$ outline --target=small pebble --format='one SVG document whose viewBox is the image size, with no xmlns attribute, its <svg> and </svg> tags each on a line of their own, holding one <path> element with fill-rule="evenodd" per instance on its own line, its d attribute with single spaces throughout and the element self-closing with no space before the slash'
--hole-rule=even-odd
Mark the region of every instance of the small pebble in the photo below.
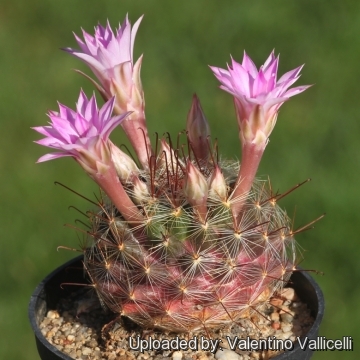
<svg viewBox="0 0 360 360">
<path fill-rule="evenodd" d="M 95 348 L 98 344 L 98 342 L 94 339 L 92 339 L 86 342 L 86 346 L 90 347 L 91 348 Z"/>
<path fill-rule="evenodd" d="M 208 357 L 204 354 L 200 355 L 197 359 L 198 360 L 208 360 Z"/>
<path fill-rule="evenodd" d="M 290 313 L 285 312 L 281 314 L 280 315 L 281 321 L 288 323 L 291 323 L 293 320 L 294 316 Z"/>
<path fill-rule="evenodd" d="M 68 335 L 67 338 L 67 340 L 73 342 L 75 340 L 75 336 L 73 335 Z"/>
<path fill-rule="evenodd" d="M 278 338 L 283 340 L 287 339 L 291 337 L 292 333 L 291 331 L 287 332 L 281 332 L 281 333 L 278 337 Z"/>
<path fill-rule="evenodd" d="M 257 352 L 251 352 L 250 357 L 253 359 L 260 359 L 260 354 Z"/>
<path fill-rule="evenodd" d="M 49 339 L 54 337 L 55 333 L 51 330 L 46 333 L 46 338 L 48 338 Z"/>
<path fill-rule="evenodd" d="M 80 335 L 77 335 L 75 338 L 75 340 L 78 344 L 78 342 L 81 343 L 82 343 L 83 339 L 84 338 Z"/>
<path fill-rule="evenodd" d="M 271 325 L 272 328 L 276 330 L 280 329 L 281 327 L 280 322 L 276 321 L 274 321 Z"/>
<path fill-rule="evenodd" d="M 281 324 L 281 328 L 284 333 L 289 332 L 291 331 L 292 327 L 292 325 L 291 324 L 283 323 Z"/>
<path fill-rule="evenodd" d="M 50 310 L 49 312 L 48 310 L 47 317 L 47 318 L 51 319 L 55 319 L 60 316 L 59 315 L 57 312 L 57 311 Z"/>
<path fill-rule="evenodd" d="M 47 326 L 51 323 L 51 319 L 47 317 L 46 316 L 40 326 L 41 329 L 41 327 L 45 327 Z"/>
<path fill-rule="evenodd" d="M 180 351 L 174 351 L 174 353 L 172 355 L 172 359 L 175 360 L 181 360 L 183 356 L 183 353 Z"/>
<path fill-rule="evenodd" d="M 55 325 L 60 326 L 63 322 L 64 321 L 63 317 L 59 317 L 57 318 L 56 318 L 51 322 Z"/>
<path fill-rule="evenodd" d="M 215 354 L 215 359 L 220 360 L 241 360 L 240 356 L 235 352 L 231 350 L 225 349 L 220 350 L 220 348 Z"/>
<path fill-rule="evenodd" d="M 87 347 L 83 347 L 82 351 L 82 355 L 90 355 L 92 351 L 93 350 Z"/>
<path fill-rule="evenodd" d="M 281 290 L 280 295 L 282 297 L 286 299 L 287 300 L 291 300 L 291 301 L 296 299 L 295 296 L 295 292 L 293 288 L 285 288 Z"/>
</svg>

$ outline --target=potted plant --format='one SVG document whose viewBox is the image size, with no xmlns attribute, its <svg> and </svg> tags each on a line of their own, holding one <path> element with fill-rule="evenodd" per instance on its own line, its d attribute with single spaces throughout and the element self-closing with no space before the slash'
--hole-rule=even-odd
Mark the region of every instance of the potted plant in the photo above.
<svg viewBox="0 0 360 360">
<path fill-rule="evenodd" d="M 286 351 L 277 358 L 309 358 L 311 351 L 299 351 L 299 343 L 291 349 L 284 345 L 304 337 L 315 337 L 323 314 L 323 300 L 321 292 L 310 276 L 296 268 L 299 261 L 294 235 L 305 227 L 294 232 L 286 212 L 276 203 L 286 194 L 273 193 L 269 182 L 256 179 L 256 172 L 277 118 L 279 107 L 290 98 L 306 90 L 309 86 L 290 87 L 298 80 L 302 65 L 277 79 L 278 58 L 273 51 L 259 70 L 245 52 L 241 64 L 232 59 L 227 68 L 210 67 L 222 88 L 233 96 L 241 143 L 241 161 L 220 159 L 217 143 L 212 144 L 209 125 L 198 98 L 194 95 L 185 130 L 174 139 L 167 135 L 151 144 L 146 125 L 144 95 L 140 77 L 142 56 L 135 63 L 132 56 L 135 37 L 142 17 L 132 27 L 127 16 L 121 27 L 114 33 L 109 25 L 96 27 L 94 36 L 83 31 L 83 39 L 75 35 L 80 50 L 69 48 L 63 49 L 86 63 L 98 81 L 79 71 L 92 82 L 106 103 L 99 108 L 95 96 L 89 97 L 81 90 L 75 110 L 59 103 L 59 111 L 49 111 L 50 124 L 33 128 L 45 137 L 36 143 L 58 150 L 40 157 L 39 162 L 70 155 L 102 189 L 96 210 L 88 212 L 87 242 L 81 248 L 83 256 L 57 270 L 41 283 L 31 299 L 30 313 L 42 358 L 70 358 L 47 342 L 38 327 L 48 310 L 54 307 L 59 295 L 65 296 L 62 283 L 81 283 L 83 273 L 73 269 L 83 264 L 89 286 L 95 291 L 101 304 L 117 316 L 111 324 L 129 320 L 143 330 L 141 336 L 128 338 L 132 346 L 139 345 L 145 330 L 174 334 L 183 334 L 197 343 L 213 340 L 213 336 L 234 325 L 243 329 L 245 320 L 257 331 L 266 322 L 276 330 L 283 326 L 265 310 L 270 308 L 281 317 L 294 317 L 294 312 L 283 304 L 296 301 L 297 296 L 307 303 L 315 320 L 310 332 L 289 340 L 285 337 L 280 342 Z M 241 357 L 240 338 L 227 336 L 228 346 L 222 349 L 219 342 L 212 352 L 217 359 Z M 110 141 L 109 135 L 119 124 L 124 130 L 136 154 L 136 161 Z M 275 349 L 268 341 L 259 356 L 269 357 Z M 182 348 L 173 347 L 169 355 L 175 359 L 183 357 Z M 258 334 L 256 340 L 246 335 L 246 340 L 258 345 L 263 336 Z M 297 295 L 290 291 L 287 283 L 294 288 Z M 268 334 L 267 341 L 277 339 Z M 110 325 L 103 332 L 111 331 Z"/>
</svg>

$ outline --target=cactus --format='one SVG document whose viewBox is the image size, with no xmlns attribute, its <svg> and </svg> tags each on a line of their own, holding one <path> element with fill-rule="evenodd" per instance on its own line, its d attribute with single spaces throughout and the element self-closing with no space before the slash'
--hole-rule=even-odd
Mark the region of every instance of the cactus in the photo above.
<svg viewBox="0 0 360 360">
<path fill-rule="evenodd" d="M 227 322 L 247 316 L 259 306 L 269 300 L 270 296 L 288 281 L 296 260 L 295 241 L 292 234 L 288 217 L 280 208 L 264 182 L 256 181 L 247 197 L 243 217 L 238 228 L 234 229 L 229 197 L 232 191 L 239 166 L 238 162 L 216 163 L 210 161 L 200 168 L 195 160 L 179 159 L 175 154 L 169 162 L 164 161 L 164 153 L 159 153 L 149 171 L 142 172 L 140 181 L 145 190 L 137 199 L 146 217 L 144 227 L 130 227 L 110 201 L 104 204 L 100 211 L 91 216 L 93 242 L 84 248 L 86 269 L 102 302 L 113 311 L 131 319 L 145 328 L 156 328 L 179 332 L 220 326 Z M 187 160 L 203 180 L 207 211 L 204 218 L 191 204 L 185 190 L 188 171 L 184 164 Z M 222 177 L 223 198 L 212 187 L 214 173 Z M 127 182 L 125 188 L 131 198 L 136 197 L 133 182 Z"/>
<path fill-rule="evenodd" d="M 84 32 L 84 41 L 75 36 L 81 50 L 64 49 L 88 64 L 100 83 L 88 77 L 106 101 L 105 105 L 99 109 L 94 95 L 89 99 L 81 91 L 75 111 L 60 104 L 58 112 L 49 111 L 50 125 L 34 129 L 46 137 L 37 143 L 60 151 L 40 157 L 39 162 L 63 156 L 72 156 L 102 189 L 102 199 L 99 203 L 99 209 L 89 216 L 91 227 L 87 243 L 83 248 L 85 268 L 102 303 L 114 312 L 131 319 L 144 328 L 155 328 L 168 331 L 183 332 L 219 327 L 249 316 L 269 300 L 272 295 L 286 284 L 298 261 L 295 240 L 288 215 L 276 204 L 281 195 L 273 194 L 269 182 L 255 179 L 256 171 L 277 117 L 279 107 L 292 96 L 305 90 L 307 86 L 287 89 L 298 79 L 301 67 L 291 71 L 276 81 L 278 60 L 272 52 L 264 65 L 258 70 L 246 54 L 241 65 L 234 60 L 227 70 L 211 67 L 222 88 L 233 95 L 240 134 L 242 149 L 241 163 L 234 160 L 223 160 L 219 157 L 217 145 L 211 146 L 209 125 L 196 95 L 187 118 L 186 130 L 174 143 L 169 136 L 155 142 L 155 146 L 151 146 L 146 126 L 144 96 L 140 79 L 141 57 L 134 65 L 132 53 L 135 35 L 141 18 L 132 29 L 127 17 L 115 35 L 107 23 L 107 27 L 97 26 L 94 37 Z M 138 158 L 139 165 L 109 140 L 110 132 L 119 124 L 127 134 Z"/>
</svg>

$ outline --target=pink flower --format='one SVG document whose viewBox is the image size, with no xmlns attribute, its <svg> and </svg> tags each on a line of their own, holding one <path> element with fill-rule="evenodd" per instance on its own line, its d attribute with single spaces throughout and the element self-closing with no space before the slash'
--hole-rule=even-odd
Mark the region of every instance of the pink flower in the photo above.
<svg viewBox="0 0 360 360">
<path fill-rule="evenodd" d="M 215 67 L 210 67 L 221 84 L 221 88 L 234 96 L 235 105 L 242 146 L 241 166 L 233 192 L 230 197 L 232 202 L 231 207 L 237 226 L 240 222 L 243 209 L 246 201 L 246 197 L 250 190 L 269 137 L 276 123 L 278 111 L 282 104 L 291 97 L 305 91 L 310 86 L 301 86 L 289 89 L 300 77 L 301 66 L 286 73 L 277 80 L 277 74 L 279 58 L 274 56 L 273 51 L 264 64 L 258 70 L 252 60 L 244 53 L 242 64 L 237 63 L 234 59 L 227 70 Z"/>
<path fill-rule="evenodd" d="M 75 111 L 59 103 L 59 112 L 49 111 L 49 115 L 51 121 L 49 126 L 36 127 L 33 129 L 46 137 L 35 143 L 59 150 L 59 152 L 47 154 L 39 158 L 38 162 L 41 162 L 67 156 L 73 157 L 84 169 L 93 180 L 100 186 L 113 202 L 125 219 L 133 224 L 139 224 L 143 219 L 143 217 L 125 191 L 116 172 L 115 166 L 112 160 L 111 147 L 111 143 L 108 139 L 111 132 L 114 128 L 122 122 L 129 113 L 112 117 L 112 113 L 114 105 L 114 97 L 105 103 L 101 109 L 98 108 L 94 94 L 89 100 L 81 90 Z"/>
<path fill-rule="evenodd" d="M 95 27 L 95 34 L 92 36 L 83 30 L 83 34 L 84 40 L 74 34 L 76 40 L 81 50 L 66 48 L 64 50 L 85 62 L 91 69 L 102 85 L 107 96 L 113 96 L 113 91 L 114 83 L 122 84 L 128 90 L 126 95 L 130 96 L 133 80 L 135 83 L 140 81 L 140 70 L 141 58 L 137 61 L 137 65 L 133 66 L 133 50 L 136 33 L 140 24 L 142 17 L 136 22 L 132 29 L 127 15 L 124 22 L 117 30 L 115 35 L 108 21 L 105 27 L 99 25 Z M 142 93 L 141 83 L 138 84 L 138 91 Z M 134 79 L 132 75 L 136 75 Z M 124 101 L 129 100 L 124 98 Z"/>
<path fill-rule="evenodd" d="M 211 67 L 214 74 L 221 83 L 221 88 L 234 96 L 239 127 L 241 131 L 241 138 L 243 145 L 246 143 L 251 143 L 263 148 L 265 147 L 276 121 L 278 111 L 282 104 L 291 97 L 300 93 L 307 89 L 310 86 L 301 86 L 289 89 L 300 77 L 300 72 L 303 66 L 297 68 L 286 73 L 277 80 L 277 73 L 279 58 L 274 56 L 274 52 L 272 52 L 264 64 L 258 70 L 253 62 L 248 55 L 244 52 L 242 64 L 238 63 L 233 59 L 231 64 L 227 70 L 215 67 Z"/>
<path fill-rule="evenodd" d="M 143 90 L 140 75 L 142 56 L 134 64 L 133 55 L 133 50 L 136 33 L 143 17 L 139 18 L 132 28 L 127 15 L 124 21 L 114 34 L 108 21 L 106 27 L 99 25 L 95 28 L 95 34 L 93 36 L 83 31 L 84 40 L 75 35 L 76 40 L 81 50 L 77 50 L 70 48 L 65 48 L 64 50 L 85 62 L 90 68 L 98 79 L 100 84 L 97 83 L 86 75 L 81 73 L 89 78 L 106 100 L 115 95 L 115 102 L 114 109 L 115 113 L 120 114 L 131 111 L 132 113 L 121 125 L 135 150 L 140 161 L 144 168 L 148 168 L 148 159 L 152 152 L 146 124 L 144 110 L 145 104 Z"/>
<path fill-rule="evenodd" d="M 58 152 L 47 154 L 39 158 L 38 162 L 46 161 L 65 156 L 71 156 L 75 158 L 87 172 L 91 175 L 102 171 L 101 167 L 107 166 L 111 160 L 110 150 L 107 141 L 112 130 L 122 122 L 129 112 L 119 116 L 111 117 L 114 104 L 114 98 L 111 98 L 99 111 L 94 94 L 89 100 L 81 90 L 75 111 L 59 103 L 59 112 L 51 111 L 48 114 L 51 121 L 49 126 L 34 127 L 35 130 L 46 137 L 35 143 L 59 150 Z"/>
</svg>

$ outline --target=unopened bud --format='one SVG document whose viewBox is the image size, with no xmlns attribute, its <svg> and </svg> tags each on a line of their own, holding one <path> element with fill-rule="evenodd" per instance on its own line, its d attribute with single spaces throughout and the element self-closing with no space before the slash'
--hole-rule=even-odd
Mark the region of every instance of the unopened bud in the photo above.
<svg viewBox="0 0 360 360">
<path fill-rule="evenodd" d="M 138 176 L 134 176 L 133 180 L 134 186 L 133 190 L 134 200 L 135 203 L 140 204 L 146 201 L 149 197 L 150 196 L 148 188 L 145 182 L 141 180 L 140 180 Z"/>
<path fill-rule="evenodd" d="M 205 116 L 200 103 L 198 97 L 194 94 L 192 103 L 191 108 L 188 114 L 186 128 L 188 137 L 195 155 L 199 161 L 205 161 L 208 159 L 209 155 L 208 137 L 210 136 L 210 130 L 208 122 Z"/>
<path fill-rule="evenodd" d="M 179 159 L 177 154 L 175 152 L 170 146 L 164 139 L 161 139 L 161 148 L 159 156 L 159 161 L 161 165 L 166 167 L 172 171 L 176 171 L 177 165 L 178 167 L 177 162 L 178 162 L 183 166 L 184 166 L 183 162 Z"/>
<path fill-rule="evenodd" d="M 197 167 L 195 167 L 191 161 L 188 161 L 186 169 L 185 184 L 184 189 L 184 193 L 189 203 L 194 206 L 206 206 L 207 199 L 208 195 L 208 186 L 207 182 L 205 178 Z"/>
<path fill-rule="evenodd" d="M 117 174 L 122 182 L 125 183 L 132 180 L 133 175 L 138 175 L 139 170 L 135 162 L 131 158 L 112 143 L 110 141 L 111 147 L 111 155 Z"/>
<path fill-rule="evenodd" d="M 209 197 L 215 200 L 227 201 L 227 187 L 225 179 L 221 171 L 220 166 L 216 165 L 213 172 L 210 180 L 209 191 Z"/>
</svg>

